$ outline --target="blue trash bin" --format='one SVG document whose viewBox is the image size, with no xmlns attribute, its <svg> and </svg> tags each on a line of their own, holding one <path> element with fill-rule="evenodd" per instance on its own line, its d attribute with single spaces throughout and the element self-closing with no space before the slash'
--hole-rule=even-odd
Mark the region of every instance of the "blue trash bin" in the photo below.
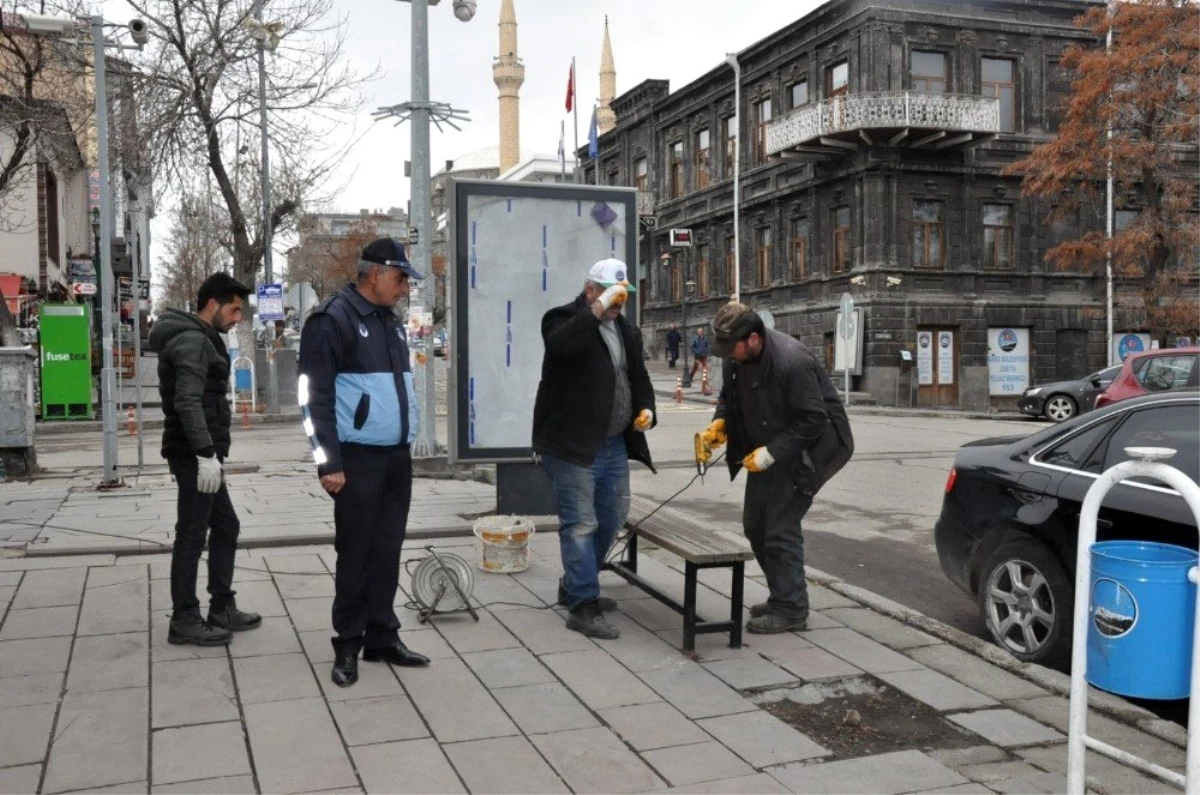
<svg viewBox="0 0 1200 795">
<path fill-rule="evenodd" d="M 1196 586 L 1188 580 L 1188 571 L 1197 564 L 1198 550 L 1160 543 L 1133 541 L 1111 541 L 1092 544 L 1090 550 L 1092 567 L 1087 644 L 1087 681 L 1097 688 L 1123 696 L 1164 700 L 1187 698 L 1190 693 L 1190 683 Z"/>
</svg>

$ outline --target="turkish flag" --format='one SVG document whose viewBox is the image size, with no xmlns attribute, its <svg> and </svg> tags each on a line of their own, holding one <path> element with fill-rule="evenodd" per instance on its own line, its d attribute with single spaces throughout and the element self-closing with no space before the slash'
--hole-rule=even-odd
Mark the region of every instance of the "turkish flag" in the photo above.
<svg viewBox="0 0 1200 795">
<path fill-rule="evenodd" d="M 570 67 L 565 106 L 568 112 L 572 111 L 574 104 L 575 88 L 574 65 L 574 61 L 573 59 Z"/>
</svg>

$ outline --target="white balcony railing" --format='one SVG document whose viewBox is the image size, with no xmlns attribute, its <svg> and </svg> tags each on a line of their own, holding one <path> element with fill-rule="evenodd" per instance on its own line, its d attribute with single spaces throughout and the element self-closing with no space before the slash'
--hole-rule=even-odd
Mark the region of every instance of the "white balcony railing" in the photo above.
<svg viewBox="0 0 1200 795">
<path fill-rule="evenodd" d="M 840 96 L 794 110 L 767 125 L 766 134 L 767 154 L 774 154 L 818 140 L 822 137 L 848 132 L 906 128 L 989 134 L 1000 133 L 1000 108 L 999 99 L 972 95 L 930 94 L 911 92 L 878 92 Z"/>
</svg>

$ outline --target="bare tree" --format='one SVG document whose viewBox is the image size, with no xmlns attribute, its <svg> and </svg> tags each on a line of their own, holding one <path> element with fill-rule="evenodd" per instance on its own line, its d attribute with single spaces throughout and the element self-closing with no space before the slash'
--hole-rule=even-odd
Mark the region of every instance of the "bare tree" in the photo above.
<svg viewBox="0 0 1200 795">
<path fill-rule="evenodd" d="M 197 309 L 194 305 L 199 287 L 206 278 L 217 271 L 228 270 L 233 262 L 229 254 L 227 235 L 222 235 L 210 195 L 206 192 L 187 189 L 180 192 L 177 203 L 170 210 L 170 226 L 159 262 L 159 271 L 163 277 L 161 306 L 179 309 Z"/>
<path fill-rule="evenodd" d="M 0 228 L 18 232 L 22 226 L 22 215 L 8 211 L 15 205 L 29 202 L 28 191 L 35 189 L 37 164 L 51 156 L 78 150 L 81 131 L 92 119 L 91 95 L 83 77 L 90 68 L 90 53 L 57 37 L 31 34 L 21 17 L 27 14 L 70 16 L 81 14 L 83 4 L 69 0 L 17 0 L 8 10 L 0 11 Z"/>
<path fill-rule="evenodd" d="M 344 66 L 344 20 L 333 17 L 334 0 L 294 0 L 265 4 L 266 27 L 254 20 L 252 0 L 126 0 L 137 15 L 147 21 L 151 40 L 137 66 L 141 74 L 138 94 L 145 146 L 160 185 L 185 184 L 207 170 L 223 209 L 235 277 L 251 285 L 264 255 L 259 195 L 261 176 L 257 155 L 259 128 L 257 36 L 270 38 L 278 47 L 267 56 L 267 107 L 272 148 L 271 181 L 274 195 L 271 222 L 275 232 L 286 231 L 300 208 L 315 197 L 346 153 L 346 118 L 362 105 L 357 89 L 375 74 L 361 75 Z"/>
</svg>

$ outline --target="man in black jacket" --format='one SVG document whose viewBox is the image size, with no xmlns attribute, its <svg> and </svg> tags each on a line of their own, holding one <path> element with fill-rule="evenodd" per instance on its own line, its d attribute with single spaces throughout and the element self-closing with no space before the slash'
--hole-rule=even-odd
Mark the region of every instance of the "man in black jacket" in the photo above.
<svg viewBox="0 0 1200 795">
<path fill-rule="evenodd" d="M 150 348 L 158 354 L 159 387 L 164 415 L 162 452 L 178 485 L 176 534 L 172 552 L 171 575 L 172 614 L 167 641 L 174 644 L 221 645 L 230 642 L 232 632 L 259 627 L 262 617 L 237 609 L 232 586 L 239 522 L 223 479 L 222 461 L 229 455 L 231 410 L 227 398 L 230 363 L 221 335 L 242 320 L 243 304 L 250 291 L 224 272 L 210 275 L 198 290 L 196 314 L 169 309 L 161 316 L 149 335 Z M 196 592 L 199 561 L 208 536 L 208 570 L 210 602 L 207 620 L 202 620 Z"/>
<path fill-rule="evenodd" d="M 678 359 L 682 337 L 677 324 L 672 324 L 669 330 L 665 336 L 665 341 L 669 368 L 675 368 Z"/>
<path fill-rule="evenodd" d="M 728 442 L 727 462 L 732 479 L 743 466 L 748 471 L 743 512 L 743 528 L 767 581 L 770 594 L 768 602 L 752 606 L 747 629 L 760 634 L 807 630 L 808 602 L 801 523 L 819 488 L 847 463 L 853 452 L 853 440 L 847 414 L 824 369 L 804 343 L 774 330 L 766 330 L 761 317 L 741 303 L 729 303 L 720 309 L 713 320 L 715 354 L 727 359 L 724 382 L 713 422 L 702 434 L 703 448 L 696 453 L 699 460 L 707 463 L 714 449 Z"/>
<path fill-rule="evenodd" d="M 393 311 L 397 302 L 409 293 L 409 280 L 424 278 L 409 262 L 403 245 L 391 238 L 380 238 L 365 246 L 360 256 L 357 280 L 320 304 L 305 322 L 302 335 L 298 394 L 321 485 L 333 497 L 335 528 L 335 594 L 332 610 L 334 661 L 330 679 L 341 688 L 357 682 L 360 649 L 365 660 L 403 666 L 426 666 L 430 659 L 407 648 L 399 638 L 400 622 L 394 608 L 402 549 L 410 506 L 413 474 L 410 446 L 418 434 L 419 418 L 405 330 Z"/>
<path fill-rule="evenodd" d="M 645 367 L 639 333 L 620 314 L 631 287 L 623 261 L 608 258 L 593 265 L 582 292 L 573 302 L 548 311 L 541 320 L 545 352 L 534 412 L 533 446 L 554 489 L 560 523 L 559 538 L 564 571 L 559 590 L 559 601 L 569 609 L 566 627 L 594 638 L 617 638 L 620 631 L 604 618 L 601 610 L 615 608 L 613 600 L 600 597 L 598 575 L 607 554 L 629 513 L 629 458 L 641 461 L 654 471 L 644 433 L 655 424 L 655 396 Z"/>
</svg>

